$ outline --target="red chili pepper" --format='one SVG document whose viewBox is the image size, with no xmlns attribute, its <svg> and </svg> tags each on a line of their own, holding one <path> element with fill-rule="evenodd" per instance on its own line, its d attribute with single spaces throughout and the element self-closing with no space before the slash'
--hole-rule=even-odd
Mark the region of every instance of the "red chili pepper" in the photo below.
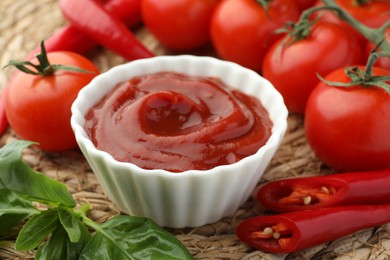
<svg viewBox="0 0 390 260">
<path fill-rule="evenodd" d="M 5 87 L 2 92 L 0 98 L 0 135 L 2 135 L 5 131 L 8 125 L 8 122 L 5 110 L 6 110 L 6 102 L 7 88 Z"/>
<path fill-rule="evenodd" d="M 68 25 L 63 27 L 53 34 L 52 36 L 45 40 L 45 47 L 47 52 L 58 51 L 70 51 L 82 54 L 84 54 L 94 49 L 98 44 L 97 42 L 82 32 L 71 25 Z M 129 27 L 133 27 L 141 21 L 141 0 L 110 0 L 103 4 L 104 9 L 108 11 L 112 15 L 116 17 Z M 27 60 L 33 58 L 36 54 L 40 52 L 40 45 L 28 55 Z"/>
<path fill-rule="evenodd" d="M 106 10 L 112 15 L 120 20 L 128 27 L 133 27 L 140 23 L 141 21 L 141 4 L 142 0 L 110 0 L 103 4 L 104 9 Z"/>
<path fill-rule="evenodd" d="M 137 39 L 127 27 L 117 18 L 112 15 L 101 6 L 98 2 L 91 0 L 60 0 L 59 3 L 64 16 L 70 21 L 73 26 L 95 40 L 102 45 L 109 49 L 110 49 L 128 60 L 153 57 L 154 55 L 141 43 Z"/>
<path fill-rule="evenodd" d="M 281 180 L 268 183 L 259 189 L 257 196 L 258 201 L 265 207 L 274 211 L 285 212 L 340 205 L 361 204 L 377 204 L 390 203 L 390 169 L 376 171 L 343 173 L 323 176 L 295 178 Z"/>
<path fill-rule="evenodd" d="M 366 228 L 379 226 L 384 224 L 390 222 L 390 205 L 357 205 L 355 206 L 346 206 L 322 208 L 318 209 L 295 212 L 284 213 L 272 216 L 261 216 L 252 218 L 245 220 L 238 225 L 236 232 L 239 239 L 251 246 L 263 251 L 277 253 L 290 253 L 317 245 L 325 242 L 334 240 Z"/>
</svg>

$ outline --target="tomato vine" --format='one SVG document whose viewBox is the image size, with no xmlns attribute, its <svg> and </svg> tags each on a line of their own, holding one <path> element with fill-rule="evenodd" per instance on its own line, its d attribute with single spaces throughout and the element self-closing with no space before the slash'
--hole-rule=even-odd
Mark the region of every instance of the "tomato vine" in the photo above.
<svg viewBox="0 0 390 260">
<path fill-rule="evenodd" d="M 378 28 L 371 28 L 361 23 L 351 15 L 336 4 L 334 0 L 322 0 L 326 7 L 330 9 L 335 10 L 339 16 L 339 18 L 345 21 L 358 31 L 367 39 L 371 42 L 378 46 L 382 51 L 390 52 L 390 45 L 387 41 L 383 41 L 386 29 L 390 26 L 390 20 Z M 309 16 L 313 12 L 318 10 L 313 9 L 309 9 L 303 12 L 302 16 Z M 359 2 L 359 3 L 364 2 L 364 0 Z"/>
</svg>

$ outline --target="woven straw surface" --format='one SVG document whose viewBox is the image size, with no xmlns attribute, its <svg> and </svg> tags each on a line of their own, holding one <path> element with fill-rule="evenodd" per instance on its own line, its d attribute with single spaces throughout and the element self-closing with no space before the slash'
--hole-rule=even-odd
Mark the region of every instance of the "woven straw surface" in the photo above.
<svg viewBox="0 0 390 260">
<path fill-rule="evenodd" d="M 284 255 L 267 254 L 249 247 L 239 241 L 234 234 L 235 227 L 241 220 L 266 213 L 256 202 L 252 197 L 232 216 L 221 220 L 215 223 L 192 229 L 168 229 L 175 234 L 197 259 L 344 259 L 390 259 L 390 225 L 385 225 L 378 228 L 367 229 L 344 238 L 292 254 Z M 11 59 L 21 60 L 44 39 L 48 37 L 67 22 L 62 16 L 56 0 L 0 0 L 0 67 L 4 66 Z M 81 203 L 88 202 L 91 206 L 90 217 L 98 222 L 103 222 L 119 212 L 103 193 L 93 173 L 79 151 L 73 151 L 62 153 L 46 153 L 28 148 L 23 158 L 35 169 L 66 184 L 76 200 Z M 324 174 L 330 172 L 315 157 L 306 142 L 300 116 L 290 115 L 288 121 L 288 132 L 281 146 L 259 185 L 267 181 L 288 177 L 307 176 Z M 100 48 L 89 56 L 98 66 L 102 72 L 113 66 L 127 61 L 107 50 Z M 34 252 L 15 252 L 13 241 L 2 241 L 0 236 L 0 259 L 30 259 L 34 257 Z M 140 27 L 135 32 L 138 38 L 149 48 L 158 55 L 169 53 L 144 28 Z M 0 88 L 3 88 L 13 72 L 13 69 L 0 70 Z M 7 143 L 18 137 L 9 128 L 0 140 L 0 145 Z M 210 48 L 206 48 L 194 54 L 203 55 L 211 55 Z"/>
</svg>

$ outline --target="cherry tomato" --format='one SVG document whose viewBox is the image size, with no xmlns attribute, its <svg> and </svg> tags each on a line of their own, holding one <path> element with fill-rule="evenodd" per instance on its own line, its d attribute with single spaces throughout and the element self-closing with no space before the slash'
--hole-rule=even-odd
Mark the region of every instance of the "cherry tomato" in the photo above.
<svg viewBox="0 0 390 260">
<path fill-rule="evenodd" d="M 323 76 L 340 67 L 358 64 L 362 64 L 362 55 L 359 43 L 354 35 L 348 32 L 345 28 L 329 22 L 319 21 L 312 26 L 310 33 L 307 37 L 289 44 L 281 46 L 285 38 L 281 39 L 274 44 L 265 56 L 262 69 L 264 77 L 268 79 L 282 95 L 284 97 L 285 103 L 290 112 L 303 114 L 305 109 L 307 99 L 309 95 L 319 81 L 316 72 Z M 287 35 L 284 37 L 291 37 Z"/>
<path fill-rule="evenodd" d="M 375 64 L 375 66 L 380 67 L 385 69 L 390 70 L 390 57 L 380 57 Z M 375 46 L 373 43 L 369 42 L 368 41 L 365 47 L 365 55 L 368 60 L 368 58 L 371 52 L 375 47 Z M 386 29 L 385 36 L 386 40 L 390 45 L 390 27 Z"/>
<path fill-rule="evenodd" d="M 47 54 L 48 59 L 51 64 L 58 64 L 77 67 L 88 71 L 91 73 L 81 72 L 73 72 L 65 70 L 59 70 L 50 76 L 33 75 L 18 71 L 7 86 L 6 109 L 6 114 L 10 125 L 14 131 L 20 138 L 31 141 L 38 142 L 40 149 L 50 151 L 57 151 L 70 149 L 76 147 L 76 141 L 70 124 L 71 112 L 70 108 L 80 89 L 90 82 L 92 78 L 98 74 L 98 70 L 93 63 L 84 57 L 78 54 L 70 52 L 53 52 Z M 35 59 L 30 62 L 36 64 L 37 60 Z"/>
<path fill-rule="evenodd" d="M 144 23 L 150 32 L 155 36 L 157 40 L 168 48 L 178 51 L 189 50 L 201 47 L 210 41 L 210 22 L 212 14 L 217 4 L 221 0 L 142 0 L 141 10 Z"/>
<path fill-rule="evenodd" d="M 213 44 L 219 56 L 224 59 L 229 60 L 256 71 L 260 71 L 263 58 L 268 49 L 281 35 L 273 33 L 278 29 L 284 27 L 287 21 L 297 21 L 299 17 L 299 11 L 293 0 L 273 0 L 269 2 L 268 12 L 257 2 L 252 0 L 223 0 L 217 7 L 212 18 L 211 25 L 211 35 Z"/>
<path fill-rule="evenodd" d="M 377 28 L 381 26 L 385 23 L 390 20 L 390 1 L 376 0 L 359 1 L 357 0 L 335 0 L 336 4 L 343 9 L 360 22 L 368 27 Z M 322 14 L 320 15 L 321 19 L 334 22 L 342 25 L 346 27 L 350 30 L 354 32 L 363 46 L 367 43 L 367 40 L 357 31 L 353 28 L 346 22 L 337 17 L 332 11 L 323 11 L 318 13 Z M 318 6 L 323 5 L 322 1 L 320 1 L 315 5 Z"/>
<path fill-rule="evenodd" d="M 389 136 L 390 130 L 390 94 L 381 88 L 356 86 L 352 87 L 333 87 L 321 81 L 310 96 L 307 104 L 304 123 L 307 140 L 316 155 L 327 165 L 339 171 L 359 171 L 386 168 L 390 167 L 390 140 Z M 336 82 L 351 82 L 344 72 L 344 68 L 341 68 L 329 74 L 324 79 Z M 374 67 L 373 70 L 373 75 L 390 75 L 390 71 Z"/>
</svg>

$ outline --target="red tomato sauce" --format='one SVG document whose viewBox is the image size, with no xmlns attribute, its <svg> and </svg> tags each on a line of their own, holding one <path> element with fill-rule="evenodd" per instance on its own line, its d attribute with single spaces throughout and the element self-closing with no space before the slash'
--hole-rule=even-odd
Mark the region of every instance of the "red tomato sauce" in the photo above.
<svg viewBox="0 0 390 260">
<path fill-rule="evenodd" d="M 85 129 L 97 148 L 107 152 L 119 161 L 130 162 L 144 169 L 163 169 L 175 172 L 180 172 L 193 169 L 200 170 L 206 170 L 221 165 L 231 164 L 257 152 L 260 147 L 264 145 L 271 135 L 272 123 L 267 112 L 258 99 L 226 86 L 220 79 L 209 77 L 197 77 L 169 72 L 161 72 L 133 78 L 119 85 L 92 108 L 86 115 Z"/>
</svg>

